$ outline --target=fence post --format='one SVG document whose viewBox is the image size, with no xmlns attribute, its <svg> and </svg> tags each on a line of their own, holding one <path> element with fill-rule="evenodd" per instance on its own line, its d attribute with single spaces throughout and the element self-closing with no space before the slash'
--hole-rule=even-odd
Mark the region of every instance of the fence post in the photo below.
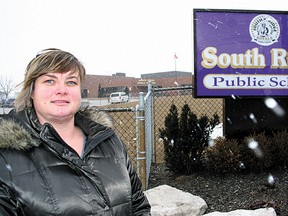
<svg viewBox="0 0 288 216">
<path fill-rule="evenodd" d="M 143 190 L 145 190 L 147 189 L 146 178 L 146 156 L 145 137 L 145 121 L 144 102 L 144 94 L 143 92 L 139 92 L 139 114 L 138 118 L 139 122 L 139 136 L 138 134 L 139 149 L 137 159 L 139 162 L 139 174 L 142 184 Z"/>
</svg>

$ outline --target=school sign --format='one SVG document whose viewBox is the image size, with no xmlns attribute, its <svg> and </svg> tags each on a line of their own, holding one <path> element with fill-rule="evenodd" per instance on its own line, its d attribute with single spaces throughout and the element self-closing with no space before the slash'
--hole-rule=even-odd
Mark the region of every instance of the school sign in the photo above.
<svg viewBox="0 0 288 216">
<path fill-rule="evenodd" d="M 278 11 L 253 11 L 231 10 L 214 10 L 194 9 L 193 13 L 194 19 L 194 42 L 195 96 L 198 97 L 216 97 L 247 96 L 288 96 L 288 57 L 287 53 L 288 47 L 288 12 Z"/>
</svg>

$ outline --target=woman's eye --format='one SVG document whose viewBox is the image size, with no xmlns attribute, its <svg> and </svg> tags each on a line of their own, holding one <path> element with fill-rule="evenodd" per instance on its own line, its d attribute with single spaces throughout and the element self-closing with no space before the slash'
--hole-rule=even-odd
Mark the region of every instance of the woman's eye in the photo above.
<svg viewBox="0 0 288 216">
<path fill-rule="evenodd" d="M 45 80 L 44 82 L 49 84 L 53 84 L 54 82 L 54 80 L 48 79 L 50 80 Z"/>
<path fill-rule="evenodd" d="M 69 81 L 66 83 L 70 86 L 73 86 L 79 84 L 75 81 Z"/>
</svg>

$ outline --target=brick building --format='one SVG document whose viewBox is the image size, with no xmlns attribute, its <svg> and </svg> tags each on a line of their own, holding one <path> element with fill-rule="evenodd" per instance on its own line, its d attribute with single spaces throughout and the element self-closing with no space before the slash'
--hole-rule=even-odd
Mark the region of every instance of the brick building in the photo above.
<svg viewBox="0 0 288 216">
<path fill-rule="evenodd" d="M 154 80 L 155 82 L 155 86 L 166 88 L 167 87 L 189 86 L 193 85 L 192 84 L 192 73 L 190 72 L 173 71 L 169 71 L 167 72 L 160 72 L 156 73 L 142 74 L 141 77 L 142 79 L 149 80 Z"/>
<path fill-rule="evenodd" d="M 163 72 L 146 74 L 142 74 L 141 78 L 127 77 L 125 73 L 117 73 L 111 76 L 99 75 L 86 75 L 86 77 L 82 87 L 82 97 L 85 98 L 108 97 L 112 92 L 123 91 L 130 94 L 132 96 L 137 96 L 139 92 L 147 92 L 147 87 L 148 81 L 152 82 L 153 86 L 162 87 L 190 86 L 192 85 L 192 72 L 185 72 L 171 71 L 169 72 Z"/>
</svg>

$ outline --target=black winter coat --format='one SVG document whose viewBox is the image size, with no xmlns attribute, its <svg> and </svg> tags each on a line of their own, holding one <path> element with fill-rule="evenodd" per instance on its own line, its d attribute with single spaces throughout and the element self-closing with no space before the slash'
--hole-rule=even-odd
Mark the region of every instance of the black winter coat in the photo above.
<svg viewBox="0 0 288 216">
<path fill-rule="evenodd" d="M 111 123 L 106 114 L 86 110 L 78 112 L 75 116 L 75 124 L 83 130 L 87 138 L 82 158 L 69 146 L 64 142 L 50 124 L 40 125 L 33 109 L 28 109 L 18 113 L 12 112 L 0 119 L 0 216 L 7 216 L 57 216 L 86 216 L 99 215 L 108 216 L 150 215 L 150 206 L 141 188 L 141 183 L 136 173 L 134 172 L 125 147 L 123 143 L 110 127 L 104 126 Z"/>
</svg>

